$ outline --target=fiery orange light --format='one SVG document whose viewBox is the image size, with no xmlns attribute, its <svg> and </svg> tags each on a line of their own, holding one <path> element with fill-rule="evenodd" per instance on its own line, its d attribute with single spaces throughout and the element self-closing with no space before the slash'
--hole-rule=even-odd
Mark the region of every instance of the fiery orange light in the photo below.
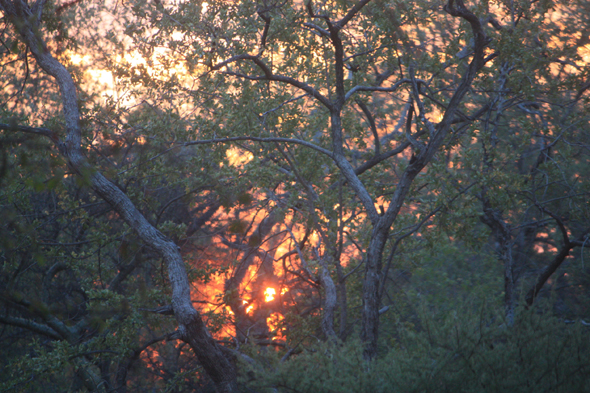
<svg viewBox="0 0 590 393">
<path fill-rule="evenodd" d="M 283 330 L 281 326 L 281 323 L 284 319 L 283 315 L 277 312 L 274 312 L 266 319 L 267 325 L 272 332 L 274 332 L 275 336 L 272 340 L 279 339 L 285 339 Z"/>
<path fill-rule="evenodd" d="M 265 295 L 265 301 L 268 302 L 272 301 L 275 299 L 276 291 L 274 288 L 270 287 L 267 287 L 264 293 Z"/>
<path fill-rule="evenodd" d="M 283 295 L 287 292 L 288 292 L 289 289 L 287 287 L 283 287 L 285 288 L 282 288 L 281 293 L 281 295 Z"/>
<path fill-rule="evenodd" d="M 249 314 L 250 314 L 251 310 L 252 311 L 254 307 L 254 305 L 249 305 L 246 309 L 246 313 Z"/>
</svg>

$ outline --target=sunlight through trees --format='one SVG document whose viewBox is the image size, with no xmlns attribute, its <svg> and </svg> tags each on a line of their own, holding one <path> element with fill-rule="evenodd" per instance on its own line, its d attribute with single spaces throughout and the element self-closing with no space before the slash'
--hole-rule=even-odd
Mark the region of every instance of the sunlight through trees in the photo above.
<svg viewBox="0 0 590 393">
<path fill-rule="evenodd" d="M 590 1 L 277 0 L 237 1 L 209 0 L 48 1 L 0 0 L 1 29 L 0 158 L 0 287 L 1 389 L 9 391 L 194 391 L 198 392 L 367 391 L 587 391 L 589 370 L 590 152 Z"/>
</svg>

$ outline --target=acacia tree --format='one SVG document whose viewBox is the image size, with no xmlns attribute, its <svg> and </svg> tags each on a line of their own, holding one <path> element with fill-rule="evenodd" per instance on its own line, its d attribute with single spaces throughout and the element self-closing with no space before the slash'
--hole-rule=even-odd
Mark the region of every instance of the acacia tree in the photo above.
<svg viewBox="0 0 590 393">
<path fill-rule="evenodd" d="M 583 97 L 589 86 L 583 73 L 587 66 L 584 46 L 567 34 L 564 26 L 586 23 L 578 20 L 578 12 L 558 4 L 538 5 L 515 3 L 508 11 L 506 25 L 494 23 L 498 43 L 493 47 L 499 54 L 498 59 L 499 67 L 491 70 L 493 77 L 477 86 L 485 93 L 475 98 L 486 111 L 474 125 L 478 128 L 472 140 L 482 147 L 476 163 L 466 156 L 457 172 L 460 180 L 478 184 L 479 191 L 475 196 L 481 205 L 480 220 L 489 227 L 496 245 L 495 251 L 504 268 L 504 304 L 507 323 L 512 326 L 519 297 L 519 286 L 523 286 L 526 304 L 530 306 L 545 283 L 576 247 L 585 247 L 584 240 L 588 234 L 587 213 L 584 203 L 588 190 L 575 179 L 587 164 L 586 154 L 582 152 L 587 144 Z M 567 210 L 561 203 L 565 200 L 569 201 Z M 572 214 L 577 217 L 570 221 L 567 217 Z M 554 33 L 550 39 L 548 35 L 552 28 Z"/>
<path fill-rule="evenodd" d="M 96 194 L 109 204 L 130 227 L 134 229 L 142 241 L 154 248 L 165 261 L 172 289 L 172 302 L 171 307 L 178 323 L 178 333 L 193 349 L 201 364 L 215 384 L 218 391 L 223 392 L 237 391 L 235 368 L 208 331 L 198 311 L 193 307 L 190 295 L 190 285 L 182 257 L 176 244 L 164 235 L 148 222 L 122 190 L 89 165 L 81 149 L 81 117 L 78 106 L 77 91 L 75 83 L 67 69 L 53 57 L 41 35 L 41 23 L 45 1 L 39 1 L 32 4 L 19 1 L 3 1 L 0 5 L 5 16 L 16 30 L 29 49 L 41 69 L 54 78 L 59 87 L 66 128 L 65 139 L 53 130 L 20 126 L 3 125 L 4 129 L 26 132 L 42 135 L 52 140 L 61 153 L 66 159 L 71 170 L 81 176 L 85 176 Z M 72 329 L 64 326 L 57 332 L 67 339 L 73 334 Z"/>
<path fill-rule="evenodd" d="M 521 138 L 540 138 L 527 130 L 536 122 L 535 113 L 547 124 L 549 112 L 558 113 L 554 126 L 572 132 L 583 147 L 577 116 L 566 121 L 586 91 L 583 59 L 555 78 L 555 84 L 544 84 L 564 56 L 580 57 L 578 43 L 571 54 L 541 43 L 538 36 L 557 26 L 545 20 L 559 14 L 551 11 L 558 4 L 515 3 L 472 6 L 473 12 L 462 2 L 449 1 L 444 7 L 428 3 L 412 8 L 400 2 L 397 10 L 382 2 L 342 2 L 335 4 L 309 2 L 292 8 L 285 2 L 264 1 L 254 4 L 208 3 L 206 10 L 188 5 L 169 8 L 155 7 L 163 17 L 153 24 L 162 29 L 152 42 L 144 31 L 129 31 L 139 42 L 168 45 L 184 55 L 207 89 L 218 97 L 218 107 L 231 107 L 236 113 L 219 118 L 206 139 L 185 143 L 191 145 L 245 141 L 271 143 L 269 148 L 254 144 L 245 147 L 253 154 L 280 157 L 296 186 L 286 188 L 305 196 L 306 204 L 293 207 L 309 217 L 309 231 L 320 231 L 324 254 L 312 246 L 306 257 L 302 252 L 308 236 L 294 244 L 301 262 L 310 257 L 319 265 L 314 280 L 324 288 L 323 329 L 326 337 L 334 337 L 334 311 L 339 307 L 341 316 L 346 314 L 346 303 L 335 287 L 346 288 L 339 252 L 346 241 L 344 226 L 335 225 L 343 216 L 330 218 L 330 206 L 367 217 L 367 244 L 360 248 L 364 265 L 361 336 L 368 360 L 376 355 L 383 293 L 391 261 L 401 240 L 414 233 L 438 212 L 453 210 L 450 203 L 464 194 L 481 202 L 482 212 L 474 215 L 488 225 L 500 247 L 496 250 L 504 266 L 505 313 L 509 324 L 513 323 L 519 271 L 526 263 L 513 259 L 513 252 L 520 259 L 539 241 L 534 234 L 547 223 L 543 217 L 531 220 L 529 204 L 504 213 L 520 224 L 508 225 L 502 217 L 508 197 L 527 194 L 541 214 L 549 214 L 535 195 L 539 188 L 527 189 L 527 176 L 538 169 L 523 171 L 519 180 L 505 176 L 500 197 L 490 197 L 500 171 L 511 172 L 509 161 L 519 156 L 522 163 L 531 150 L 517 144 L 504 156 L 493 153 L 504 120 L 524 124 L 518 133 Z M 418 207 L 417 197 L 441 193 L 442 186 L 442 195 L 405 229 L 390 236 L 403 207 Z M 476 173 L 461 168 L 453 173 L 439 165 L 443 151 L 465 167 L 474 165 L 469 151 L 461 150 L 467 137 L 482 142 Z M 582 228 L 574 241 L 565 235 L 562 248 L 531 291 L 535 294 L 573 247 L 583 245 L 587 230 Z M 184 34 L 182 42 L 162 40 L 161 31 Z M 417 187 L 415 178 L 431 164 L 424 183 Z M 541 157 L 560 140 L 560 136 L 539 150 Z M 539 113 L 537 101 L 547 101 L 546 114 Z M 573 102 L 568 96 L 571 82 L 577 86 Z M 219 94 L 219 85 L 225 81 L 229 94 Z M 389 258 L 384 265 L 383 254 L 391 239 Z M 564 96 L 568 111 L 558 112 Z M 525 54 L 523 49 L 535 45 L 540 49 Z M 455 187 L 448 187 L 436 177 L 447 179 Z M 531 88 L 522 88 L 524 79 L 531 81 Z M 380 170 L 390 178 L 386 179 L 374 175 Z M 327 176 L 317 172 L 321 165 L 326 169 Z M 516 188 L 505 188 L 511 182 L 520 183 Z M 541 140 L 552 139 L 551 134 L 543 133 Z M 392 172 L 382 168 L 391 162 Z M 255 174 L 257 161 L 249 169 Z M 372 140 L 372 150 L 365 147 Z M 568 231 L 560 224 L 562 234 Z"/>
<path fill-rule="evenodd" d="M 264 118 L 261 138 L 249 136 L 217 138 L 192 143 L 211 143 L 241 140 L 297 144 L 323 154 L 337 167 L 338 173 L 360 203 L 369 222 L 370 237 L 363 258 L 365 272 L 362 292 L 363 304 L 361 338 L 365 345 L 365 358 L 370 359 L 376 357 L 379 328 L 379 313 L 384 282 L 383 255 L 390 231 L 400 212 L 416 177 L 431 161 L 449 137 L 454 124 L 467 122 L 481 114 L 467 115 L 460 113 L 460 107 L 477 74 L 496 54 L 485 55 L 485 49 L 489 42 L 483 22 L 461 2 L 450 1 L 443 10 L 453 18 L 448 22 L 452 29 L 459 29 L 459 21 L 467 22 L 472 40 L 472 59 L 464 70 L 457 68 L 454 77 L 457 81 L 446 95 L 440 122 L 431 121 L 422 98 L 431 83 L 416 76 L 422 70 L 409 53 L 397 57 L 397 66 L 390 61 L 401 43 L 410 44 L 395 19 L 403 16 L 393 14 L 377 21 L 370 20 L 384 4 L 375 4 L 362 14 L 369 1 L 361 1 L 346 8 L 346 4 L 320 10 L 309 0 L 303 10 L 283 9 L 285 4 L 277 2 L 263 2 L 258 5 L 244 4 L 229 7 L 232 18 L 220 20 L 220 14 L 228 12 L 225 4 L 208 3 L 208 10 L 202 17 L 202 28 L 185 28 L 187 9 L 182 7 L 169 17 L 179 23 L 166 25 L 171 30 L 179 29 L 188 35 L 209 32 L 204 38 L 214 43 L 198 50 L 209 54 L 200 63 L 214 72 L 264 86 L 269 96 L 290 94 L 321 113 L 315 123 L 323 143 L 304 139 L 302 130 L 286 130 L 276 124 L 278 137 L 274 137 L 268 118 Z M 362 99 L 357 100 L 374 137 L 374 154 L 353 166 L 355 154 L 345 130 L 346 115 L 355 96 L 365 92 L 394 94 L 409 104 L 405 115 L 406 129 L 396 148 L 380 151 L 384 144 L 377 132 L 373 115 Z M 375 204 L 378 192 L 371 195 L 371 186 L 360 178 L 363 173 L 410 148 L 412 155 L 410 162 L 399 168 L 401 172 L 391 194 L 386 199 L 387 208 L 379 212 Z M 325 291 L 323 332 L 333 337 L 333 310 L 336 304 L 336 290 L 325 261 L 318 278 Z M 314 189 L 317 185 L 300 174 L 303 170 L 289 161 L 292 171 L 309 201 L 308 213 L 314 217 L 318 195 Z M 353 75 L 364 59 L 374 67 L 374 74 L 365 71 L 350 82 L 346 82 L 347 67 Z M 304 70 L 297 67 L 297 58 L 302 59 L 305 66 L 313 68 Z M 394 83 L 389 83 L 389 78 L 395 75 L 395 67 L 401 71 Z M 285 25 L 298 30 L 292 34 L 284 30 Z M 412 131 L 414 113 L 417 119 L 417 131 Z M 263 22 L 260 30 L 253 28 L 259 20 Z M 282 53 L 278 63 L 274 61 L 276 52 Z M 315 55 L 321 60 L 316 64 L 311 60 Z M 287 133 L 301 137 L 286 138 Z M 320 76 L 314 76 L 312 69 L 316 69 Z M 228 26 L 236 27 L 227 34 Z M 396 34 L 403 35 L 398 43 Z M 324 246 L 329 248 L 339 241 Z M 298 40 L 293 34 L 302 35 Z M 327 117 L 327 124 L 320 124 Z M 330 189 L 320 188 L 324 193 Z"/>
<path fill-rule="evenodd" d="M 169 149 L 154 158 L 192 149 L 206 156 L 228 185 L 248 177 L 247 192 L 261 197 L 260 220 L 244 225 L 238 208 L 222 243 L 238 255 L 233 276 L 225 283 L 223 301 L 234 311 L 238 349 L 252 324 L 237 293 L 257 258 L 263 271 L 272 277 L 273 263 L 280 262 L 284 282 L 299 289 L 300 298 L 311 298 L 300 317 L 322 311 L 318 328 L 330 343 L 346 339 L 354 326 L 355 306 L 359 306 L 365 359 L 375 359 L 379 350 L 380 319 L 391 284 L 391 272 L 401 249 L 418 244 L 432 232 L 426 224 L 483 249 L 488 243 L 487 233 L 473 239 L 482 222 L 490 228 L 495 248 L 504 267 L 506 318 L 512 324 L 518 291 L 518 274 L 526 284 L 548 262 L 526 299 L 530 303 L 574 247 L 587 247 L 587 183 L 576 183 L 588 160 L 583 108 L 588 64 L 576 57 L 582 41 L 571 50 L 536 43 L 555 26 L 544 19 L 553 4 L 523 1 L 465 5 L 463 1 L 407 3 L 409 2 L 355 1 L 289 3 L 277 1 L 227 3 L 222 1 L 170 3 L 137 1 L 131 4 L 124 37 L 110 36 L 114 46 L 127 47 L 126 37 L 133 39 L 134 51 L 150 61 L 134 65 L 128 60 L 108 64 L 120 84 L 141 98 L 164 91 L 175 97 L 153 112 L 163 113 L 171 106 L 190 106 L 181 128 L 164 123 L 143 131 L 149 140 L 165 140 Z M 81 152 L 80 119 L 91 119 L 77 110 L 75 88 L 66 70 L 52 57 L 40 37 L 43 3 L 4 2 L 4 12 L 30 49 L 40 67 L 59 82 L 67 128 L 65 143 L 50 129 L 4 124 L 2 129 L 48 135 L 78 174 L 136 231 L 143 243 L 154 247 L 167 263 L 173 291 L 172 306 L 181 337 L 189 344 L 220 391 L 235 391 L 235 369 L 209 334 L 191 302 L 188 279 L 175 243 L 163 238 L 121 191 L 92 167 Z M 560 241 L 555 235 L 539 236 L 555 226 L 564 238 L 552 261 L 539 257 L 534 248 L 543 242 Z M 223 158 L 229 147 L 250 157 L 235 176 Z M 579 213 L 575 221 L 565 218 L 565 201 Z M 270 243 L 277 238 L 288 246 L 281 256 Z M 214 201 L 205 215 L 210 218 L 226 202 Z M 168 49 L 155 66 L 153 56 L 162 46 Z M 186 173 L 198 173 L 206 158 Z M 575 57 L 573 71 L 563 57 Z M 561 74 L 554 75 L 553 64 L 562 64 Z M 170 72 L 180 62 L 183 74 Z M 364 270 L 360 286 L 354 278 Z M 514 162 L 519 161 L 519 175 L 514 169 Z"/>
</svg>

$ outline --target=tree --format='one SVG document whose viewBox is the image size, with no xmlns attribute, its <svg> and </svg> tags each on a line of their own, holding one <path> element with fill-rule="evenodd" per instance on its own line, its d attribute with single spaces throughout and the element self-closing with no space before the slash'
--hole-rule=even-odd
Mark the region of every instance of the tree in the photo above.
<svg viewBox="0 0 590 393">
<path fill-rule="evenodd" d="M 213 266 L 229 273 L 218 305 L 220 324 L 229 324 L 227 313 L 232 312 L 237 348 L 255 334 L 259 344 L 279 344 L 268 340 L 274 328 L 267 319 L 277 310 L 298 309 L 294 316 L 317 322 L 324 339 L 334 345 L 350 338 L 359 316 L 364 360 L 376 359 L 380 350 L 380 318 L 400 300 L 388 292 L 400 290 L 391 273 L 408 255 L 434 261 L 424 250 L 470 247 L 482 255 L 493 248 L 503 266 L 505 319 L 509 326 L 514 325 L 520 290 L 530 307 L 547 281 L 574 249 L 588 247 L 588 184 L 579 174 L 588 168 L 586 113 L 588 59 L 583 38 L 572 44 L 572 32 L 554 33 L 579 15 L 557 2 L 496 2 L 467 5 L 462 1 L 426 2 L 345 1 L 293 3 L 272 1 L 229 3 L 218 1 L 170 4 L 135 1 L 121 14 L 126 29 L 99 39 L 136 55 L 104 60 L 119 86 L 144 103 L 134 113 L 121 101 L 106 101 L 109 115 L 81 104 L 70 72 L 51 55 L 40 32 L 67 31 L 63 25 L 53 31 L 52 23 L 67 23 L 67 19 L 43 11 L 44 3 L 1 2 L 4 13 L 40 66 L 58 82 L 66 124 L 66 140 L 50 128 L 3 124 L 1 129 L 43 135 L 52 140 L 73 171 L 131 227 L 145 246 L 134 245 L 141 256 L 149 244 L 166 262 L 172 288 L 172 309 L 179 327 L 176 335 L 188 343 L 219 391 L 236 391 L 236 369 L 229 357 L 236 355 L 251 363 L 255 360 L 219 346 L 192 305 L 190 281 L 181 258 L 191 259 L 191 253 L 160 233 L 162 211 L 188 194 L 202 195 L 199 220 L 177 220 L 176 225 L 208 226 L 207 236 L 220 242 L 207 247 L 223 262 Z M 168 182 L 161 183 L 166 199 L 154 221 L 149 203 L 142 209 L 140 182 L 110 171 L 118 187 L 97 169 L 105 164 L 83 155 L 82 121 L 101 125 L 114 141 L 121 139 L 109 126 L 118 127 L 150 143 L 137 143 L 125 153 L 108 152 L 138 174 L 154 160 L 182 151 L 188 164 L 165 163 L 186 172 L 177 189 Z M 290 298 L 263 303 L 261 293 L 271 282 L 288 289 Z M 62 333 L 30 323 L 27 329 L 68 340 Z M 68 38 L 63 42 L 93 46 L 91 40 Z M 291 355 L 299 344 L 295 343 L 284 356 Z M 199 186 L 187 178 L 203 178 Z M 5 318 L 4 324 L 25 323 Z M 241 162 L 226 159 L 241 154 Z M 169 306 L 154 311 L 169 313 Z M 161 176 L 163 168 L 150 173 Z"/>
<path fill-rule="evenodd" d="M 4 15 L 17 30 L 39 65 L 45 72 L 53 77 L 59 86 L 66 126 L 66 137 L 63 141 L 56 132 L 48 129 L 35 129 L 21 126 L 9 127 L 20 131 L 37 133 L 50 138 L 56 145 L 68 162 L 68 166 L 78 175 L 86 177 L 92 189 L 118 213 L 130 227 L 134 229 L 142 241 L 152 246 L 160 255 L 166 263 L 172 288 L 172 309 L 179 325 L 178 334 L 192 347 L 200 362 L 214 382 L 218 390 L 223 392 L 237 391 L 234 367 L 207 330 L 198 311 L 193 307 L 190 297 L 190 287 L 187 274 L 178 247 L 147 221 L 123 191 L 100 173 L 91 168 L 81 150 L 81 134 L 80 117 L 75 83 L 66 68 L 53 57 L 42 38 L 38 33 L 45 2 L 38 2 L 30 6 L 24 2 L 18 1 L 12 2 L 6 1 L 0 3 Z M 70 339 L 73 334 L 69 328 L 54 326 L 65 339 Z"/>
</svg>

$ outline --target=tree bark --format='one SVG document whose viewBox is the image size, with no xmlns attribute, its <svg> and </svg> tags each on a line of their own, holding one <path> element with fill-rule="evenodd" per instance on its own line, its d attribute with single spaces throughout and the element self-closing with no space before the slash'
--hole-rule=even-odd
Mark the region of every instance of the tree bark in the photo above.
<svg viewBox="0 0 590 393">
<path fill-rule="evenodd" d="M 513 244 L 511 230 L 502 217 L 501 212 L 491 208 L 491 204 L 484 194 L 484 215 L 480 218 L 485 224 L 489 226 L 498 245 L 497 253 L 499 260 L 504 264 L 504 304 L 506 321 L 508 326 L 513 326 L 514 322 L 514 315 L 516 298 L 515 291 L 516 281 L 514 275 L 514 261 L 512 253 L 512 248 Z"/>
<path fill-rule="evenodd" d="M 337 336 L 334 330 L 334 314 L 337 304 L 337 292 L 336 287 L 331 277 L 326 261 L 320 261 L 321 265 L 321 271 L 319 275 L 320 281 L 325 292 L 325 296 L 322 320 L 322 329 L 327 339 L 332 342 L 336 341 Z"/>
</svg>

